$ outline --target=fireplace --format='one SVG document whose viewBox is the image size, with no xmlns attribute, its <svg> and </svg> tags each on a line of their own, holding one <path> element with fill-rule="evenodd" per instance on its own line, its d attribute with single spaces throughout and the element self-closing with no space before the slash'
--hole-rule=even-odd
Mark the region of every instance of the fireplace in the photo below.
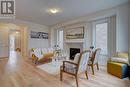
<svg viewBox="0 0 130 87">
<path fill-rule="evenodd" d="M 80 48 L 70 48 L 70 60 L 74 60 L 74 58 L 76 54 L 76 53 L 80 53 Z"/>
</svg>

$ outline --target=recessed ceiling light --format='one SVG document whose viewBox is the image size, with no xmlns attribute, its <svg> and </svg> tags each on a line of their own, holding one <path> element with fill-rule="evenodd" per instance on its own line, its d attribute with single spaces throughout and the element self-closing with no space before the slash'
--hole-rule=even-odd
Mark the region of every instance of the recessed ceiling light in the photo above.
<svg viewBox="0 0 130 87">
<path fill-rule="evenodd" d="M 49 12 L 55 14 L 59 12 L 59 10 L 57 9 L 50 9 Z"/>
<path fill-rule="evenodd" d="M 19 34 L 19 32 L 17 31 L 14 33 Z"/>
</svg>

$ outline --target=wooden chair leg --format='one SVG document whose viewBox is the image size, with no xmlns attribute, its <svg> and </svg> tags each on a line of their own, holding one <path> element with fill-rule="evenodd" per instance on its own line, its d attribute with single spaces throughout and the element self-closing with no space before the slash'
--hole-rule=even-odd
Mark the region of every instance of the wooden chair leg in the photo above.
<svg viewBox="0 0 130 87">
<path fill-rule="evenodd" d="M 97 70 L 99 70 L 99 66 L 97 62 L 96 66 L 97 64 Z"/>
<path fill-rule="evenodd" d="M 63 74 L 61 73 L 63 73 L 61 69 L 60 72 L 60 81 L 62 81 Z"/>
<path fill-rule="evenodd" d="M 79 87 L 78 81 L 78 77 L 76 76 L 75 75 L 76 81 L 76 83 L 77 87 Z"/>
<path fill-rule="evenodd" d="M 87 80 L 88 79 L 88 75 L 86 70 L 85 72 Z"/>
<path fill-rule="evenodd" d="M 92 71 L 93 76 L 94 74 L 94 69 L 93 65 L 91 65 Z"/>
</svg>

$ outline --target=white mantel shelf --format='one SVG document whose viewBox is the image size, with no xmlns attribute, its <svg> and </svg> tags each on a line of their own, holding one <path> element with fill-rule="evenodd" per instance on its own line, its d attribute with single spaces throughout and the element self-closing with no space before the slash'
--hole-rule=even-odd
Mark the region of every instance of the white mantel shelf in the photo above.
<svg viewBox="0 0 130 87">
<path fill-rule="evenodd" d="M 83 44 L 84 43 L 84 39 L 68 39 L 70 40 L 65 40 L 65 43 L 78 43 Z"/>
</svg>

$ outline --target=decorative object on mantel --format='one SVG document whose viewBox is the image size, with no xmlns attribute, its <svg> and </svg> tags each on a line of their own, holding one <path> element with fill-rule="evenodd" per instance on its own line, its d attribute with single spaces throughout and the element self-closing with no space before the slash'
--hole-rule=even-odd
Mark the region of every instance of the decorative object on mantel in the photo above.
<svg viewBox="0 0 130 87">
<path fill-rule="evenodd" d="M 93 50 L 94 48 L 94 46 L 90 46 L 90 49 Z"/>
<path fill-rule="evenodd" d="M 43 32 L 39 32 L 31 31 L 30 37 L 32 38 L 39 39 L 48 39 L 48 33 Z"/>
<path fill-rule="evenodd" d="M 72 28 L 67 30 L 66 33 L 66 39 L 83 39 L 84 37 L 84 27 L 75 27 L 77 28 Z"/>
</svg>

